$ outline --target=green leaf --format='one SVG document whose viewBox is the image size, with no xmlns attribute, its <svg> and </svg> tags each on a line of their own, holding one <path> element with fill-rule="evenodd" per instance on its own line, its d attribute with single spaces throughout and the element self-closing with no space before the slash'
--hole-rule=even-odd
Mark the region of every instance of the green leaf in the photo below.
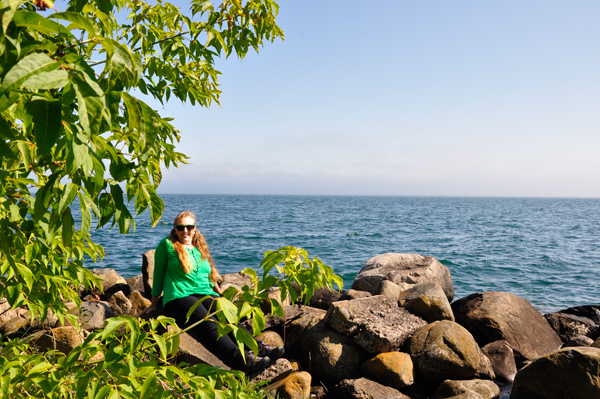
<svg viewBox="0 0 600 399">
<path fill-rule="evenodd" d="M 83 193 L 79 192 L 78 194 L 80 202 L 81 218 L 81 230 L 88 233 L 91 227 L 91 215 L 90 208 L 87 204 L 92 201 L 85 198 Z"/>
<path fill-rule="evenodd" d="M 67 28 L 56 22 L 45 18 L 41 15 L 35 12 L 22 10 L 18 10 L 13 17 L 13 21 L 17 26 L 29 28 L 36 31 L 47 34 L 57 34 L 66 37 L 71 40 L 76 40 L 76 39 Z"/>
<path fill-rule="evenodd" d="M 69 75 L 65 70 L 61 69 L 57 69 L 52 71 L 39 73 L 29 78 L 23 83 L 20 86 L 21 89 L 39 90 L 45 89 L 43 90 L 56 89 L 61 88 L 65 86 L 69 83 Z"/>
<path fill-rule="evenodd" d="M 148 399 L 154 397 L 156 391 L 157 385 L 157 378 L 155 373 L 151 373 L 145 380 L 141 388 L 140 397 L 140 399 Z"/>
<path fill-rule="evenodd" d="M 63 213 L 61 218 L 62 226 L 62 231 L 61 233 L 64 245 L 70 248 L 72 241 L 72 236 L 74 232 L 74 220 L 72 216 L 71 212 L 68 207 L 64 213 Z"/>
<path fill-rule="evenodd" d="M 22 59 L 10 69 L 2 81 L 0 88 L 0 95 L 4 94 L 7 91 L 18 87 L 28 79 L 37 74 L 58 69 L 60 67 L 60 63 L 55 61 L 47 55 L 43 53 L 33 53 L 26 56 Z"/>
<path fill-rule="evenodd" d="M 62 12 L 54 13 L 47 17 L 49 19 L 60 19 L 65 20 L 71 22 L 71 23 L 68 27 L 69 30 L 78 29 L 87 31 L 91 38 L 96 34 L 96 30 L 91 20 L 83 15 L 73 12 L 68 11 Z"/>
<path fill-rule="evenodd" d="M 221 297 L 217 299 L 217 308 L 221 310 L 227 320 L 231 324 L 235 324 L 239 321 L 237 317 L 238 311 L 237 307 L 230 301 L 225 298 Z"/>
<path fill-rule="evenodd" d="M 104 340 L 110 335 L 118 328 L 122 325 L 126 323 L 126 320 L 125 320 L 118 318 L 110 318 L 108 319 L 107 320 L 106 325 L 102 331 L 101 339 Z"/>
<path fill-rule="evenodd" d="M 8 9 L 2 12 L 2 24 L 3 32 L 6 33 L 8 26 L 12 19 L 15 13 L 20 6 L 28 0 L 10 0 L 8 1 L 4 1 L 0 4 L 4 5 L 8 2 Z"/>
<path fill-rule="evenodd" d="M 61 129 L 61 102 L 59 99 L 53 100 L 49 100 L 44 97 L 37 96 L 33 96 L 26 106 L 29 113 L 33 116 L 35 139 L 40 156 L 49 155 L 50 151 L 58 139 Z"/>
<path fill-rule="evenodd" d="M 54 184 L 58 177 L 58 175 L 54 174 L 49 177 L 49 178 L 46 184 L 37 191 L 35 195 L 34 213 L 33 215 L 36 220 L 41 220 L 43 215 L 47 211 L 53 192 L 53 188 Z"/>
<path fill-rule="evenodd" d="M 58 208 L 57 210 L 59 214 L 62 214 L 73 201 L 76 195 L 77 195 L 78 189 L 76 185 L 70 182 L 65 185 L 62 197 L 59 202 Z"/>
</svg>

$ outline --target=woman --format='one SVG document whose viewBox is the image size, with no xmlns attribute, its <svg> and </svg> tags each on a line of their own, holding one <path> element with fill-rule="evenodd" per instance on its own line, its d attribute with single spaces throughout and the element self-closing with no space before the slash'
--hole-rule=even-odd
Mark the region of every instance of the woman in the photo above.
<svg viewBox="0 0 600 399">
<path fill-rule="evenodd" d="M 197 229 L 194 215 L 187 210 L 177 216 L 169 236 L 160 241 L 156 249 L 151 306 L 142 311 L 139 315 L 155 311 L 159 297 L 164 291 L 163 306 L 165 315 L 174 318 L 178 326 L 183 329 L 197 322 L 216 310 L 216 304 L 213 299 L 219 296 L 228 286 L 219 287 L 220 276 L 214 265 L 205 239 Z M 209 319 L 187 332 L 221 359 L 227 365 L 232 368 L 252 372 L 265 368 L 271 361 L 283 356 L 283 347 L 274 347 L 258 341 L 259 356 L 255 357 L 253 352 L 246 351 L 246 364 L 236 343 L 228 334 L 218 339 L 217 323 Z M 187 322 L 186 316 L 189 309 L 200 299 L 208 295 L 212 296 L 203 301 L 194 311 Z"/>
</svg>

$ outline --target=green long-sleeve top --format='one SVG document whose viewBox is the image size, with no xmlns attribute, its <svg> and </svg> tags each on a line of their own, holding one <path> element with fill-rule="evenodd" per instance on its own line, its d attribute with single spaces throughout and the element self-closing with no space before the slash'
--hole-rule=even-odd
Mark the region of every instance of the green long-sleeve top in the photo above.
<svg viewBox="0 0 600 399">
<path fill-rule="evenodd" d="M 154 258 L 155 262 L 153 280 L 152 295 L 159 297 L 164 289 L 163 305 L 173 300 L 194 294 L 205 295 L 215 295 L 214 284 L 208 278 L 211 268 L 209 263 L 206 259 L 202 260 L 200 251 L 196 248 L 186 249 L 192 264 L 192 271 L 187 275 L 183 270 L 181 263 L 170 239 L 167 237 L 160 241 L 155 251 Z"/>
</svg>

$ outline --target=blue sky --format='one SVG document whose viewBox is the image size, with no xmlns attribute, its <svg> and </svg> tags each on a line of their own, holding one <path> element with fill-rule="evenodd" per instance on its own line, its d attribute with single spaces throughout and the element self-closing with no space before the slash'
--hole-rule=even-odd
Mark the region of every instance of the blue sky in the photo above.
<svg viewBox="0 0 600 399">
<path fill-rule="evenodd" d="M 221 105 L 206 109 L 172 101 L 159 111 L 165 116 L 172 116 L 183 137 L 178 149 L 191 157 L 188 165 L 166 171 L 159 193 L 233 194 L 298 194 L 600 197 L 600 31 L 600 1 L 345 1 L 281 0 L 278 22 L 286 34 L 285 41 L 266 44 L 259 54 L 250 54 L 243 60 L 220 60 Z"/>
</svg>

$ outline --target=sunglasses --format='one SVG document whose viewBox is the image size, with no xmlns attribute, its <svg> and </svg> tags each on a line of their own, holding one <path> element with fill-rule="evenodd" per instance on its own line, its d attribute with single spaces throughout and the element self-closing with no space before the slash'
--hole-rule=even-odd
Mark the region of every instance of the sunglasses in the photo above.
<svg viewBox="0 0 600 399">
<path fill-rule="evenodd" d="M 185 230 L 183 229 L 187 229 L 189 231 L 193 231 L 195 229 L 195 225 L 178 225 L 174 227 L 180 232 Z"/>
</svg>

